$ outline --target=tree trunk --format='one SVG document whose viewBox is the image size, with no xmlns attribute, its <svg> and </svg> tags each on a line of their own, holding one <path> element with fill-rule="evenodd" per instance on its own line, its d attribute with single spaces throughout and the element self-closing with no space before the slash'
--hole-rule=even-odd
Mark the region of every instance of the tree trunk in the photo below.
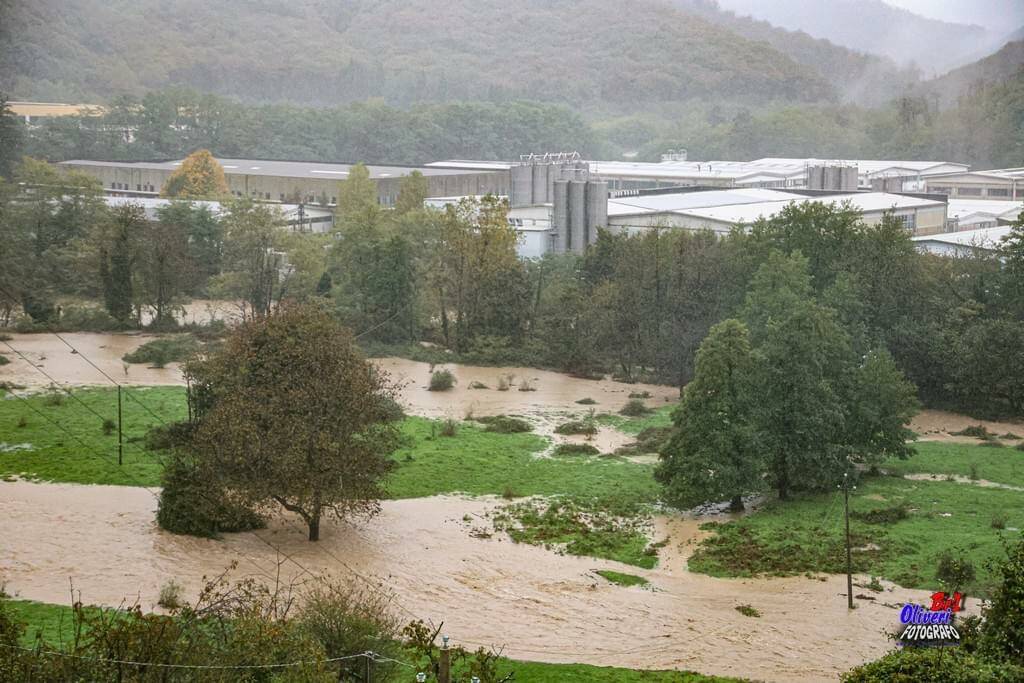
<svg viewBox="0 0 1024 683">
<path fill-rule="evenodd" d="M 733 512 L 740 512 L 745 509 L 743 501 L 741 495 L 737 494 L 731 500 L 729 509 Z"/>
<path fill-rule="evenodd" d="M 318 512 L 307 520 L 309 531 L 309 541 L 314 542 L 319 540 L 320 522 L 320 513 Z"/>
</svg>

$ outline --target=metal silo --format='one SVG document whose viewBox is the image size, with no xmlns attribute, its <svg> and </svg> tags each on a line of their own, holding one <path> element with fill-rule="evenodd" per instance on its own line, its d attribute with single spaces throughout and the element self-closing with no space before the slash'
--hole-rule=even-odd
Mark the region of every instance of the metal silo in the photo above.
<svg viewBox="0 0 1024 683">
<path fill-rule="evenodd" d="M 533 187 L 533 181 L 532 166 L 526 164 L 512 165 L 511 172 L 511 182 L 510 205 L 513 208 L 530 206 L 534 203 L 532 195 Z"/>
<path fill-rule="evenodd" d="M 543 204 L 549 201 L 547 190 L 548 184 L 548 176 L 550 165 L 546 163 L 535 163 L 532 167 L 532 204 L 535 205 Z"/>
<path fill-rule="evenodd" d="M 598 228 L 607 227 L 608 189 L 608 183 L 604 181 L 589 181 L 586 185 L 586 245 L 592 244 L 597 240 Z"/>
<path fill-rule="evenodd" d="M 552 201 L 553 201 L 552 228 L 555 234 L 553 249 L 555 253 L 563 253 L 571 249 L 569 241 L 570 234 L 569 227 L 569 180 L 558 179 L 553 182 Z"/>
<path fill-rule="evenodd" d="M 568 186 L 569 226 L 571 250 L 576 253 L 582 253 L 586 246 L 586 182 L 582 180 L 570 180 Z"/>
</svg>

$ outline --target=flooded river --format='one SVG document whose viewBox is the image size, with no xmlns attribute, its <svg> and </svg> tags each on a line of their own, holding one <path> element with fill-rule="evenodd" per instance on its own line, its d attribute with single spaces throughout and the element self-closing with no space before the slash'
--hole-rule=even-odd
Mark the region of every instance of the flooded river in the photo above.
<svg viewBox="0 0 1024 683">
<path fill-rule="evenodd" d="M 470 532 L 499 501 L 445 497 L 384 502 L 381 516 L 358 526 L 327 524 L 320 544 L 309 544 L 296 521 L 283 516 L 262 532 L 230 535 L 220 542 L 160 532 L 154 524 L 154 493 L 138 488 L 0 482 L 0 578 L 11 592 L 28 599 L 68 603 L 70 581 L 85 602 L 116 605 L 127 599 L 152 609 L 161 585 L 172 577 L 194 592 L 205 575 L 215 575 L 238 559 L 237 576 L 273 576 L 279 561 L 285 575 L 302 573 L 289 557 L 314 572 L 343 576 L 355 572 L 395 591 L 400 615 L 442 621 L 457 644 L 503 647 L 510 657 L 551 662 L 577 662 L 640 668 L 678 668 L 771 681 L 825 681 L 890 649 L 885 631 L 896 626 L 897 606 L 908 600 L 924 601 L 924 592 L 892 588 L 851 612 L 845 608 L 845 577 L 725 580 L 687 572 L 685 562 L 702 535 L 695 520 L 655 518 L 655 537 L 669 539 L 658 568 L 650 571 L 599 560 L 561 556 L 543 548 L 513 544 L 502 534 L 476 539 Z M 458 379 L 455 389 L 443 392 L 427 392 L 431 365 L 386 357 L 376 361 L 402 386 L 400 400 L 410 413 L 437 418 L 505 414 L 526 416 L 542 434 L 551 434 L 557 423 L 595 411 L 615 412 L 629 400 L 629 393 L 649 392 L 648 407 L 664 406 L 678 399 L 676 388 L 581 379 L 533 369 L 446 365 Z M 0 368 L 0 379 L 35 388 L 49 383 L 32 364 L 70 385 L 110 384 L 85 358 L 124 384 L 182 384 L 180 369 L 124 365 L 120 357 L 150 339 L 146 334 L 83 334 L 63 334 L 77 354 L 52 335 L 12 335 L 11 344 L 29 358 L 30 364 L 3 348 L 11 363 Z M 944 438 L 968 419 L 927 410 L 912 425 L 925 438 Z M 651 581 L 651 589 L 615 587 L 593 572 L 603 567 L 640 575 Z M 592 443 L 609 452 L 632 438 L 604 427 Z M 734 609 L 745 603 L 763 615 L 750 619 Z M 990 423 L 990 429 L 1022 432 L 1021 427 Z M 597 402 L 592 407 L 576 403 L 585 397 Z M 525 380 L 533 391 L 518 391 Z"/>
<path fill-rule="evenodd" d="M 641 668 L 676 668 L 774 681 L 834 681 L 839 672 L 880 655 L 890 647 L 882 631 L 895 625 L 898 610 L 881 604 L 925 599 L 925 592 L 899 589 L 879 594 L 876 602 L 859 601 L 857 611 L 846 610 L 844 577 L 737 580 L 717 579 L 685 571 L 685 559 L 699 530 L 694 521 L 657 519 L 657 530 L 670 536 L 662 567 L 649 571 L 600 560 L 562 556 L 538 547 L 514 544 L 503 538 L 472 538 L 465 515 L 478 524 L 497 501 L 443 497 L 385 502 L 381 516 L 358 526 L 327 524 L 320 544 L 307 543 L 301 529 L 282 518 L 262 532 L 229 535 L 223 542 L 179 536 L 157 530 L 153 521 L 156 501 L 151 493 L 137 488 L 0 482 L 0 572 L 8 582 L 8 590 L 23 598 L 67 603 L 70 584 L 81 590 L 84 602 L 118 605 L 124 598 L 154 607 L 161 584 L 173 577 L 194 593 L 204 575 L 218 574 L 233 560 L 240 561 L 235 576 L 272 576 L 279 560 L 284 576 L 301 574 L 299 567 L 279 556 L 262 538 L 310 570 L 342 577 L 354 571 L 396 592 L 399 615 L 445 622 L 445 631 L 459 644 L 502 647 L 510 657 L 551 662 L 579 662 Z M 605 567 L 648 577 L 653 589 L 617 587 L 593 573 Z M 762 613 L 760 618 L 744 617 L 734 607 L 748 603 Z"/>
</svg>

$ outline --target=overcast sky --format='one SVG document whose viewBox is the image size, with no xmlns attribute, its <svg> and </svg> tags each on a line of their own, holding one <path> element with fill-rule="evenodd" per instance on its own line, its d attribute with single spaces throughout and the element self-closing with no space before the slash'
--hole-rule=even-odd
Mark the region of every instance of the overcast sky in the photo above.
<svg viewBox="0 0 1024 683">
<path fill-rule="evenodd" d="M 890 4 L 907 9 L 921 15 L 952 22 L 977 24 L 1008 33 L 1024 25 L 1024 0 L 884 0 Z"/>
</svg>

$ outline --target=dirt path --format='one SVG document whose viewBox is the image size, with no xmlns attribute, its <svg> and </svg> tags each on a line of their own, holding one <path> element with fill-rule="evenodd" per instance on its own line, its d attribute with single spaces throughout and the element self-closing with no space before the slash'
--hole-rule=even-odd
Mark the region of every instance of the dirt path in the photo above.
<svg viewBox="0 0 1024 683">
<path fill-rule="evenodd" d="M 658 520 L 659 531 L 672 535 L 663 568 L 647 571 L 598 560 L 560 556 L 544 549 L 514 544 L 503 538 L 472 539 L 464 514 L 476 520 L 497 502 L 437 497 L 385 502 L 381 516 L 358 527 L 328 525 L 320 544 L 309 544 L 297 528 L 279 519 L 259 534 L 312 571 L 343 575 L 353 569 L 397 592 L 403 615 L 442 620 L 456 643 L 504 646 L 508 656 L 541 661 L 578 662 L 641 668 L 677 668 L 774 681 L 834 681 L 839 672 L 883 654 L 889 647 L 883 631 L 894 626 L 898 611 L 880 604 L 924 599 L 924 591 L 895 589 L 849 613 L 845 607 L 843 577 L 725 580 L 685 572 L 688 541 L 698 533 L 695 521 Z M 0 571 L 11 592 L 28 599 L 67 603 L 70 579 L 86 602 L 112 604 L 138 597 L 146 608 L 154 605 L 161 584 L 173 577 L 194 592 L 204 575 L 217 574 L 235 558 L 240 562 L 236 576 L 273 574 L 279 556 L 253 534 L 235 534 L 220 542 L 172 535 L 154 528 L 154 496 L 139 488 L 0 482 Z M 616 587 L 593 574 L 597 568 L 612 568 L 648 577 L 654 590 Z M 741 616 L 734 607 L 750 603 L 764 615 L 760 619 Z M 300 572 L 286 560 L 281 568 L 286 575 Z"/>
</svg>

